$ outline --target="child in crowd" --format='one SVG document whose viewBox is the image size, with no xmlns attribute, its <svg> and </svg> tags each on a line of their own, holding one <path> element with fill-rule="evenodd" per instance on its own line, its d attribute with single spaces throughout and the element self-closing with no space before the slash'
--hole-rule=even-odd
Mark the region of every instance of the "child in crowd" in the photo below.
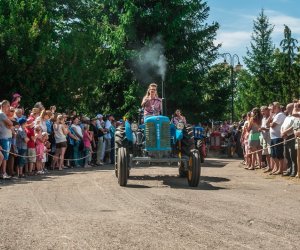
<svg viewBox="0 0 300 250">
<path fill-rule="evenodd" d="M 28 153 L 29 158 L 28 159 L 28 175 L 32 175 L 32 172 L 35 166 L 36 160 L 36 153 L 35 142 L 34 123 L 34 118 L 30 117 L 32 118 L 28 118 L 26 124 L 26 132 L 28 139 L 29 139 L 27 143 Z"/>
<path fill-rule="evenodd" d="M 44 172 L 42 170 L 42 162 L 44 155 L 44 146 L 42 134 L 42 130 L 41 126 L 36 126 L 34 130 L 35 134 L 36 142 L 35 140 L 36 146 L 36 166 L 37 174 L 44 174 Z"/>
<path fill-rule="evenodd" d="M 93 138 L 91 132 L 89 130 L 89 124 L 84 124 L 83 136 L 84 150 L 84 154 L 86 158 L 84 159 L 85 165 L 84 163 L 84 167 L 88 167 L 90 164 L 92 151 L 91 142 Z"/>
<path fill-rule="evenodd" d="M 48 161 L 48 157 L 47 152 L 50 152 L 51 143 L 47 140 L 49 139 L 47 132 L 42 132 L 42 139 L 44 147 L 42 163 L 42 170 L 45 174 L 46 173 L 48 172 L 46 168 L 45 167 L 46 162 Z"/>
<path fill-rule="evenodd" d="M 25 118 L 20 118 L 19 121 L 19 126 L 20 126 L 17 132 L 16 141 L 17 150 L 19 155 L 17 162 L 17 173 L 19 178 L 23 178 L 25 177 L 24 172 L 23 170 L 27 163 L 27 157 L 26 159 L 27 153 L 27 143 L 29 140 L 28 138 L 25 130 L 26 120 Z"/>
</svg>

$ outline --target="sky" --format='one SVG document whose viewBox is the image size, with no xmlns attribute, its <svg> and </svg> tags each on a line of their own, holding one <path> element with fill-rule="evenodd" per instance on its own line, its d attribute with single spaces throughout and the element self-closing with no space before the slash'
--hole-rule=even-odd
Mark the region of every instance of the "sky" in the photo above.
<svg viewBox="0 0 300 250">
<path fill-rule="evenodd" d="M 243 64 L 242 56 L 246 56 L 247 47 L 250 48 L 251 36 L 253 32 L 253 22 L 258 16 L 262 9 L 264 9 L 264 13 L 269 19 L 270 24 L 274 25 L 274 29 L 272 35 L 272 40 L 276 47 L 279 47 L 280 42 L 283 38 L 284 23 L 290 28 L 292 33 L 292 37 L 298 40 L 298 46 L 300 46 L 300 0 L 222 0 L 205 0 L 210 8 L 208 23 L 215 21 L 219 23 L 220 27 L 217 33 L 216 45 L 221 42 L 222 46 L 219 51 L 221 53 L 226 53 L 237 54 L 242 64 Z"/>
</svg>

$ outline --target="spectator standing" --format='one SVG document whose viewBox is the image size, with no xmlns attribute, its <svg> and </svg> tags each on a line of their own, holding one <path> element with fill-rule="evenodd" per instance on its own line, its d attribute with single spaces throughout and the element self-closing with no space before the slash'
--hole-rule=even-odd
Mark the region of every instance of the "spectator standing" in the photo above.
<svg viewBox="0 0 300 250">
<path fill-rule="evenodd" d="M 35 126 L 40 126 L 42 130 L 42 132 L 46 132 L 48 131 L 47 122 L 50 118 L 52 115 L 51 111 L 49 110 L 45 110 L 45 109 L 41 112 L 40 116 L 35 119 Z"/>
<path fill-rule="evenodd" d="M 300 100 L 298 103 L 294 103 L 293 115 L 295 118 L 294 117 L 294 122 L 293 126 L 295 138 L 295 148 L 297 151 L 297 172 L 296 177 L 300 178 Z"/>
<path fill-rule="evenodd" d="M 283 172 L 284 156 L 284 152 L 283 139 L 281 135 L 281 127 L 286 117 L 282 111 L 278 102 L 274 102 L 273 104 L 272 115 L 271 113 L 269 120 L 268 118 L 267 127 L 269 124 L 270 128 L 271 148 L 271 158 L 274 163 L 274 168 L 270 174 L 276 175 L 284 173 Z"/>
<path fill-rule="evenodd" d="M 245 120 L 244 125 L 242 129 L 241 139 L 241 143 L 243 147 L 244 153 L 244 160 L 246 167 L 245 165 L 245 169 L 250 168 L 252 163 L 251 162 L 251 158 L 249 152 L 250 151 L 249 148 L 248 137 L 249 139 L 249 132 L 248 128 L 251 116 L 251 112 L 248 112 L 247 115 L 246 122 Z"/>
<path fill-rule="evenodd" d="M 89 167 L 91 159 L 92 150 L 91 146 L 91 142 L 93 139 L 92 133 L 89 130 L 89 124 L 84 124 L 83 136 L 84 150 L 84 157 L 85 155 L 84 162 L 84 168 Z"/>
<path fill-rule="evenodd" d="M 29 158 L 28 159 L 28 174 L 32 176 L 32 172 L 35 167 L 36 159 L 36 152 L 35 143 L 34 124 L 34 119 L 35 118 L 31 117 L 27 119 L 26 125 L 26 129 L 25 129 L 28 139 L 29 139 L 27 143 L 28 153 Z"/>
<path fill-rule="evenodd" d="M 103 165 L 102 150 L 103 152 L 104 142 L 104 137 L 103 116 L 102 114 L 98 114 L 97 116 L 98 120 L 97 119 L 96 124 L 98 131 L 98 136 L 97 153 L 97 160 L 96 164 L 99 165 Z"/>
<path fill-rule="evenodd" d="M 18 151 L 19 156 L 20 155 L 17 159 L 17 173 L 19 178 L 23 178 L 24 176 L 24 167 L 26 166 L 27 162 L 27 158 L 25 158 L 27 155 L 27 143 L 29 140 L 28 138 L 25 130 L 26 120 L 25 118 L 21 118 L 20 120 L 19 118 L 19 124 L 20 126 L 17 132 L 16 143 Z"/>
<path fill-rule="evenodd" d="M 112 122 L 112 126 L 110 127 L 111 141 L 110 159 L 110 163 L 113 164 L 115 163 L 115 141 L 114 139 L 116 127 L 116 122 L 114 119 Z"/>
<path fill-rule="evenodd" d="M 270 155 L 271 151 L 270 146 L 271 142 L 269 128 L 267 125 L 267 120 L 268 120 L 270 115 L 270 111 L 268 107 L 266 106 L 262 106 L 261 109 L 262 117 L 263 115 L 261 126 L 259 130 L 261 132 L 261 136 L 262 156 L 262 162 L 265 163 L 265 168 L 264 172 L 268 172 L 272 170 L 271 162 L 270 159 Z"/>
<path fill-rule="evenodd" d="M 69 160 L 69 159 L 73 159 L 74 155 L 74 146 L 76 142 L 77 141 L 79 140 L 71 126 L 72 125 L 68 122 L 67 124 L 69 124 L 68 127 L 69 133 L 68 131 L 67 138 L 67 149 L 65 155 L 65 157 L 68 159 L 64 161 L 67 163 L 64 165 L 70 168 L 73 168 L 75 165 L 73 160 Z"/>
<path fill-rule="evenodd" d="M 41 174 L 45 173 L 42 171 L 42 162 L 44 155 L 44 145 L 42 135 L 42 130 L 41 126 L 35 126 L 34 130 L 35 136 L 36 142 L 35 140 L 36 152 L 36 168 L 37 174 Z"/>
<path fill-rule="evenodd" d="M 6 169 L 7 165 L 7 161 L 9 157 L 10 147 L 11 149 L 12 135 L 12 130 L 13 124 L 11 120 L 9 120 L 8 116 L 7 116 L 10 111 L 10 105 L 9 101 L 5 100 L 4 99 L 1 103 L 0 118 L 0 145 L 2 149 L 3 158 L 1 168 L 2 179 L 10 179 L 11 177 L 7 175 Z"/>
<path fill-rule="evenodd" d="M 10 151 L 9 158 L 7 162 L 7 174 L 14 177 L 15 171 L 18 172 L 15 169 L 15 158 L 17 157 L 14 155 L 18 153 L 16 145 L 16 139 L 17 131 L 19 128 L 19 124 L 14 117 L 15 108 L 11 106 L 10 109 L 9 113 L 7 115 L 8 119 L 12 121 L 13 125 L 11 129 L 12 133 L 12 138 Z"/>
<path fill-rule="evenodd" d="M 83 135 L 82 130 L 79 124 L 80 121 L 78 117 L 76 116 L 74 116 L 72 120 L 72 124 L 71 127 L 75 134 L 78 139 L 79 140 L 74 141 L 73 152 L 74 150 L 73 160 L 74 158 L 74 163 L 75 167 L 80 167 L 80 160 L 78 160 L 81 156 L 80 144 L 84 142 L 82 142 L 83 138 Z"/>
<path fill-rule="evenodd" d="M 256 161 L 258 160 L 258 165 L 260 169 L 261 165 L 261 151 L 254 153 L 260 149 L 260 134 L 259 130 L 261 125 L 262 116 L 259 108 L 254 108 L 251 113 L 251 117 L 247 129 L 249 133 L 248 142 L 250 153 L 250 163 L 251 161 L 250 167 L 246 168 L 249 170 L 254 170 L 255 168 Z"/>
<path fill-rule="evenodd" d="M 96 151 L 97 153 L 98 136 L 98 130 L 96 125 L 97 117 L 95 117 L 91 119 L 90 125 L 90 129 L 89 129 L 92 134 L 92 150 L 94 153 L 93 152 L 92 157 L 91 164 L 92 164 L 96 165 L 97 161 L 97 156 Z"/>
<path fill-rule="evenodd" d="M 42 139 L 44 147 L 42 163 L 42 170 L 45 174 L 46 173 L 48 172 L 46 167 L 46 163 L 47 163 L 49 158 L 48 157 L 47 153 L 50 152 L 51 145 L 52 144 L 48 141 L 49 137 L 47 133 L 47 132 L 42 132 Z"/>
<path fill-rule="evenodd" d="M 294 134 L 293 125 L 295 117 L 292 116 L 293 111 L 294 107 L 294 103 L 291 103 L 286 106 L 286 111 L 287 115 L 281 127 L 281 135 L 283 138 L 285 143 L 284 144 L 284 154 L 285 158 L 287 161 L 287 169 L 285 173 L 283 173 L 284 176 L 288 176 L 295 177 L 297 173 L 297 153 L 295 147 L 295 138 Z"/>
<path fill-rule="evenodd" d="M 106 134 L 104 135 L 105 141 L 105 154 L 106 162 L 109 163 L 111 162 L 110 156 L 111 146 L 111 135 L 110 131 L 112 124 L 112 122 L 114 119 L 113 115 L 108 115 L 106 120 L 105 125 Z"/>
<path fill-rule="evenodd" d="M 54 169 L 56 165 L 57 162 L 58 168 L 60 170 L 62 170 L 63 169 L 64 157 L 66 151 L 67 145 L 66 135 L 67 135 L 69 131 L 67 127 L 64 122 L 64 118 L 63 115 L 58 115 L 57 117 L 57 121 L 55 122 L 53 126 L 54 134 L 56 145 L 56 149 L 52 165 L 53 170 Z"/>
</svg>

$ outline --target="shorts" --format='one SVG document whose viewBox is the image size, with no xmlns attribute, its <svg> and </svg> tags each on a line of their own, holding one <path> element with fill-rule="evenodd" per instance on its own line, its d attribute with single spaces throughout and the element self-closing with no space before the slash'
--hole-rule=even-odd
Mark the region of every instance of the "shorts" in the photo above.
<svg viewBox="0 0 300 250">
<path fill-rule="evenodd" d="M 65 140 L 64 142 L 56 143 L 56 147 L 57 149 L 62 148 L 66 148 L 67 147 L 67 143 Z"/>
<path fill-rule="evenodd" d="M 276 139 L 271 139 L 271 157 L 273 158 L 280 159 L 278 160 L 284 159 L 284 146 L 282 142 L 283 142 L 283 139 L 281 138 L 274 138 Z M 281 144 L 272 147 L 272 145 L 278 144 L 279 143 Z"/>
<path fill-rule="evenodd" d="M 18 168 L 19 167 L 24 167 L 27 163 L 27 158 L 23 157 L 22 156 L 27 156 L 27 149 L 22 149 L 18 148 L 18 154 L 21 155 L 21 156 L 18 156 L 17 161 Z"/>
<path fill-rule="evenodd" d="M 36 163 L 36 149 L 34 148 L 28 148 L 28 157 L 29 155 L 28 162 L 31 163 Z"/>
<path fill-rule="evenodd" d="M 9 153 L 11 148 L 12 138 L 9 138 L 5 139 L 0 139 L 0 146 L 1 146 L 3 150 L 2 151 L 3 157 L 4 155 L 4 160 L 8 160 L 9 156 Z"/>
<path fill-rule="evenodd" d="M 260 141 L 258 140 L 250 140 L 249 139 L 248 144 L 251 150 L 252 149 L 256 149 L 260 148 Z"/>
<path fill-rule="evenodd" d="M 262 155 L 269 155 L 271 154 L 270 141 L 271 140 L 262 139 L 262 144 L 261 142 L 263 150 L 262 151 Z"/>
</svg>

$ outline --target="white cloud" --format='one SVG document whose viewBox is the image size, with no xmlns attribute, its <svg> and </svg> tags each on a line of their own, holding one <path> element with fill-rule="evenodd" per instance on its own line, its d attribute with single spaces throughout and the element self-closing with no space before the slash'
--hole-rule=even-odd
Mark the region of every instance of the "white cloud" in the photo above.
<svg viewBox="0 0 300 250">
<path fill-rule="evenodd" d="M 271 10 L 266 10 L 265 13 L 269 18 L 270 23 L 274 25 L 275 25 L 274 30 L 275 31 L 273 31 L 275 35 L 279 34 L 283 35 L 284 25 L 284 24 L 287 25 L 291 30 L 293 35 L 294 34 L 300 34 L 300 18 L 293 17 L 291 16 L 285 15 L 279 12 Z"/>
<path fill-rule="evenodd" d="M 235 31 L 233 32 L 225 31 L 223 32 L 219 32 L 217 36 L 217 38 L 215 42 L 217 44 L 221 43 L 222 44 L 222 48 L 226 50 L 226 49 L 230 49 L 240 47 L 245 47 L 246 43 L 247 45 L 251 39 L 251 32 L 241 31 Z"/>
</svg>

